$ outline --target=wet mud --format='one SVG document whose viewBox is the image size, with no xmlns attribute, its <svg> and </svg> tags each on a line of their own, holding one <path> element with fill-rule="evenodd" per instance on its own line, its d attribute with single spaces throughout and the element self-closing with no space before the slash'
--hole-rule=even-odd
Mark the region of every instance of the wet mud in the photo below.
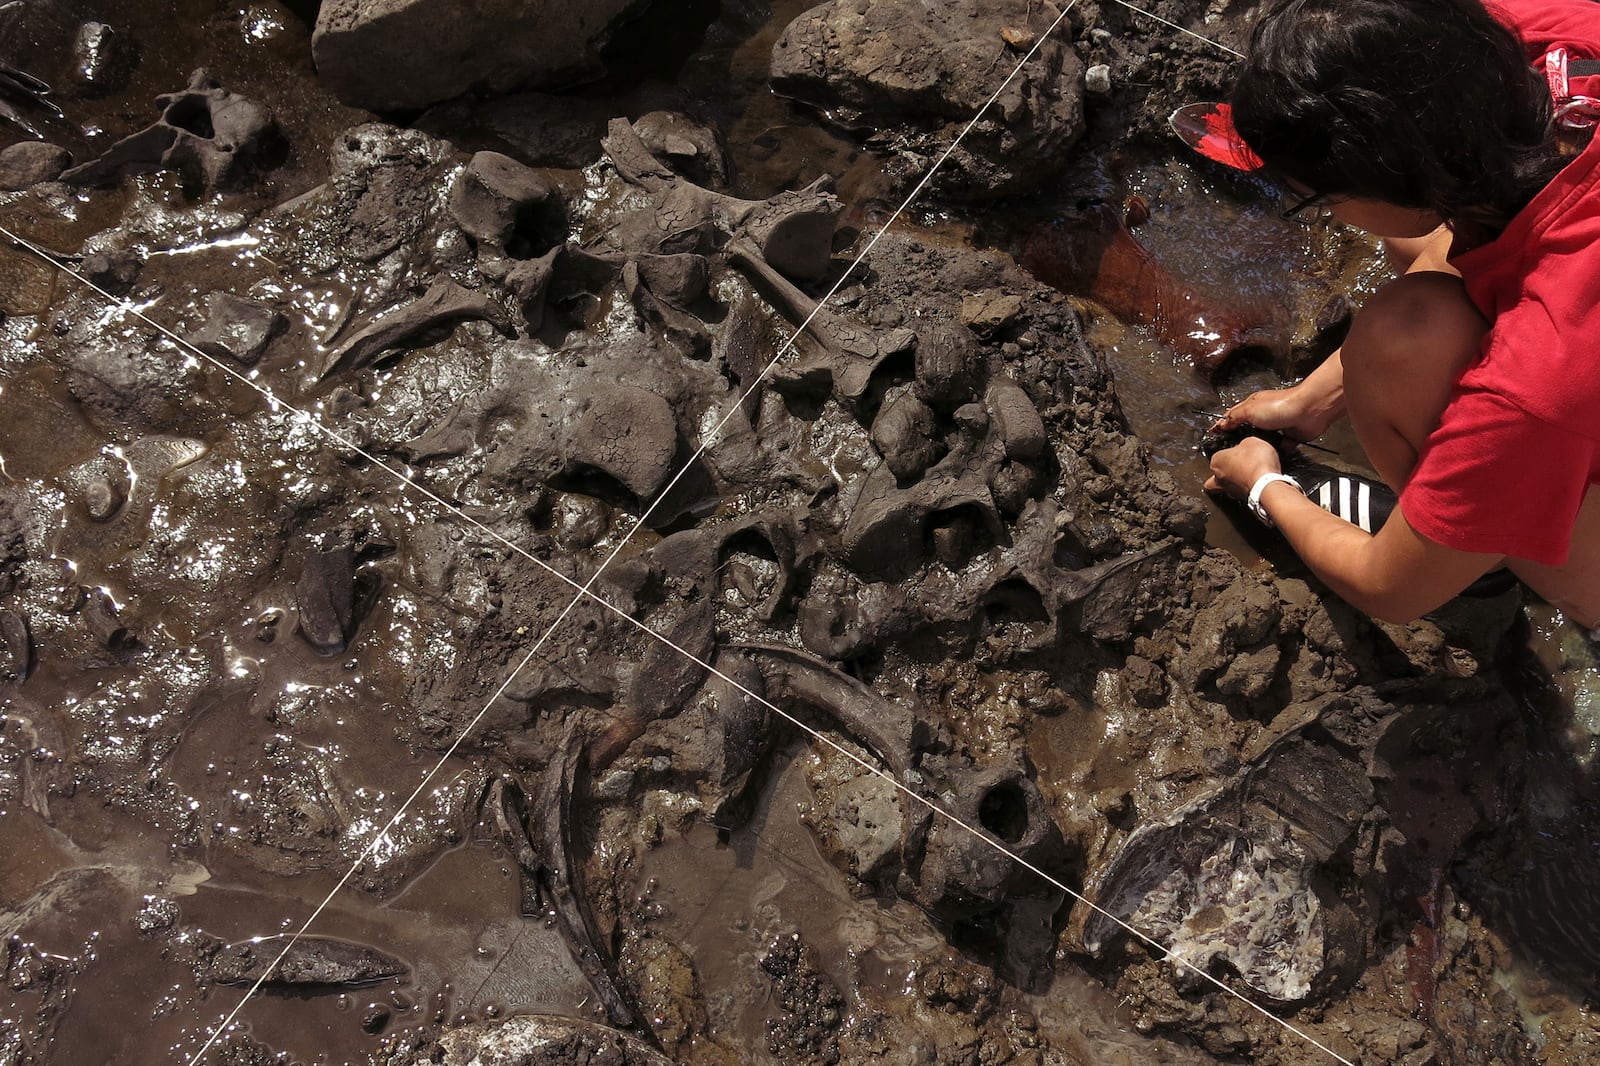
<svg viewBox="0 0 1600 1066">
<path fill-rule="evenodd" d="M 1286 1063 L 1335 1059 L 1195 973 L 1204 971 L 1348 1060 L 1366 1063 L 1580 1063 L 1594 1049 L 1596 659 L 1589 643 L 1515 590 L 1396 627 L 1356 615 L 1260 530 L 1200 496 L 1199 437 L 1216 411 L 1323 358 L 1387 267 L 1359 234 L 1278 219 L 1271 190 L 1185 157 L 1161 126 L 1173 106 L 1222 91 L 1227 55 L 1110 3 L 1077 8 L 946 174 L 855 263 L 923 171 L 1057 15 L 1049 4 L 783 3 L 604 5 L 571 56 L 506 23 L 503 45 L 527 78 L 488 62 L 400 82 L 407 49 L 351 2 L 213 9 L 20 0 L 0 7 L 0 223 L 94 283 L 86 286 L 8 240 L 0 270 L 0 1064 L 626 1062 Z M 1172 2 L 1159 12 L 1237 47 L 1250 11 Z"/>
</svg>

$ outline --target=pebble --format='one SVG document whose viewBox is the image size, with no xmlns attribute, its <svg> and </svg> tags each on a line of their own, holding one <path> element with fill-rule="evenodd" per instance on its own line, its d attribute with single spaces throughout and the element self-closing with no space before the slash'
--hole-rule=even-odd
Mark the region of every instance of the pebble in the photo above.
<svg viewBox="0 0 1600 1066">
<path fill-rule="evenodd" d="M 7 191 L 20 191 L 39 183 L 56 180 L 72 163 L 71 153 L 59 146 L 39 141 L 25 141 L 11 145 L 0 152 L 0 189 Z"/>
<path fill-rule="evenodd" d="M 1096 64 L 1088 68 L 1085 74 L 1085 87 L 1087 91 L 1098 94 L 1105 94 L 1110 92 L 1112 86 L 1110 68 L 1107 64 Z"/>
<path fill-rule="evenodd" d="M 86 508 L 89 515 L 95 521 L 107 521 L 115 515 L 124 501 L 121 489 L 106 479 L 96 479 L 86 487 L 84 496 Z"/>
</svg>

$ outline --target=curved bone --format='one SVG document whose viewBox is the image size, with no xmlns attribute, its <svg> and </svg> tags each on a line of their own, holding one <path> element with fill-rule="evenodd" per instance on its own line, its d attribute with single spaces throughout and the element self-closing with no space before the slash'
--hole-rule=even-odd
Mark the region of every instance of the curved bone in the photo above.
<svg viewBox="0 0 1600 1066">
<path fill-rule="evenodd" d="M 298 936 L 284 949 L 289 936 L 281 934 L 240 941 L 221 948 L 211 960 L 211 977 L 219 984 L 248 984 L 264 977 L 263 984 L 298 988 L 366 985 L 408 973 L 410 968 L 402 961 L 376 948 L 332 937 L 311 935 Z"/>
<path fill-rule="evenodd" d="M 763 674 L 769 697 L 788 697 L 829 715 L 848 735 L 865 746 L 899 776 L 911 768 L 916 753 L 927 745 L 931 727 L 909 709 L 879 694 L 870 687 L 820 659 L 786 646 L 751 643 L 728 644 L 728 648 L 746 653 Z"/>
<path fill-rule="evenodd" d="M 468 291 L 449 279 L 440 279 L 433 284 L 422 297 L 375 320 L 330 354 L 318 379 L 323 380 L 336 373 L 363 368 L 375 361 L 386 351 L 404 345 L 431 328 L 465 319 L 484 319 L 507 337 L 513 334 L 512 325 L 504 309 L 489 297 Z"/>
<path fill-rule="evenodd" d="M 1360 936 L 1350 937 L 1342 902 L 1318 892 L 1318 868 L 1336 857 L 1358 831 L 1375 798 L 1362 763 L 1328 744 L 1312 742 L 1297 732 L 1275 741 L 1259 763 L 1165 816 L 1139 826 L 1089 882 L 1085 893 L 1105 910 L 1087 914 L 1080 931 L 1084 948 L 1097 955 L 1126 933 L 1105 911 L 1168 944 L 1171 953 L 1204 970 L 1216 956 L 1225 958 L 1250 988 L 1285 1003 L 1304 999 L 1360 954 Z"/>
<path fill-rule="evenodd" d="M 526 879 L 522 909 L 525 916 L 549 915 L 553 917 L 578 966 L 589 981 L 613 1025 L 632 1027 L 635 1015 L 615 983 L 590 912 L 577 885 L 578 868 L 573 862 L 572 790 L 582 752 L 571 727 L 545 772 L 542 783 L 530 806 L 520 780 L 506 776 L 492 784 L 486 800 L 504 843 L 532 883 L 531 899 Z"/>
</svg>

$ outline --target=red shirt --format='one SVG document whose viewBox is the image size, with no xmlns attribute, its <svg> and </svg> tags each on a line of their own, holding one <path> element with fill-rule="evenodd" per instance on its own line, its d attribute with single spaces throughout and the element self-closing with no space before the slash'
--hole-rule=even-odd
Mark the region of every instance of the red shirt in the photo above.
<svg viewBox="0 0 1600 1066">
<path fill-rule="evenodd" d="M 1576 516 L 1590 485 L 1600 482 L 1600 136 L 1598 132 L 1583 151 L 1522 210 L 1493 242 L 1450 259 L 1462 275 L 1469 296 L 1491 325 L 1479 356 L 1462 375 L 1401 496 L 1400 507 L 1409 525 L 1431 540 L 1457 550 L 1508 555 L 1553 565 L 1565 563 Z M 1525 40 L 1530 60 L 1540 60 L 1551 47 L 1563 44 L 1575 59 L 1600 59 L 1600 5 L 1587 0 L 1497 0 L 1492 9 Z M 1572 79 L 1572 92 L 1600 97 L 1600 75 Z"/>
</svg>

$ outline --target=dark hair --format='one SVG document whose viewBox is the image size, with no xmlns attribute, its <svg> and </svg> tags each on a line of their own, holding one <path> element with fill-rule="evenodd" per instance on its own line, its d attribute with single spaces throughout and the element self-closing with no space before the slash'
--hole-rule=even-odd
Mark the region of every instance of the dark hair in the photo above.
<svg viewBox="0 0 1600 1066">
<path fill-rule="evenodd" d="M 1502 227 L 1565 165 L 1553 126 L 1550 95 L 1542 77 L 1532 69 L 1520 41 L 1476 0 L 1277 0 L 1263 15 L 1253 33 L 1250 52 L 1231 99 L 1236 130 L 1265 163 L 1269 174 L 1285 177 L 1317 193 L 1368 198 L 1403 207 L 1434 210 L 1446 220 Z"/>
</svg>

